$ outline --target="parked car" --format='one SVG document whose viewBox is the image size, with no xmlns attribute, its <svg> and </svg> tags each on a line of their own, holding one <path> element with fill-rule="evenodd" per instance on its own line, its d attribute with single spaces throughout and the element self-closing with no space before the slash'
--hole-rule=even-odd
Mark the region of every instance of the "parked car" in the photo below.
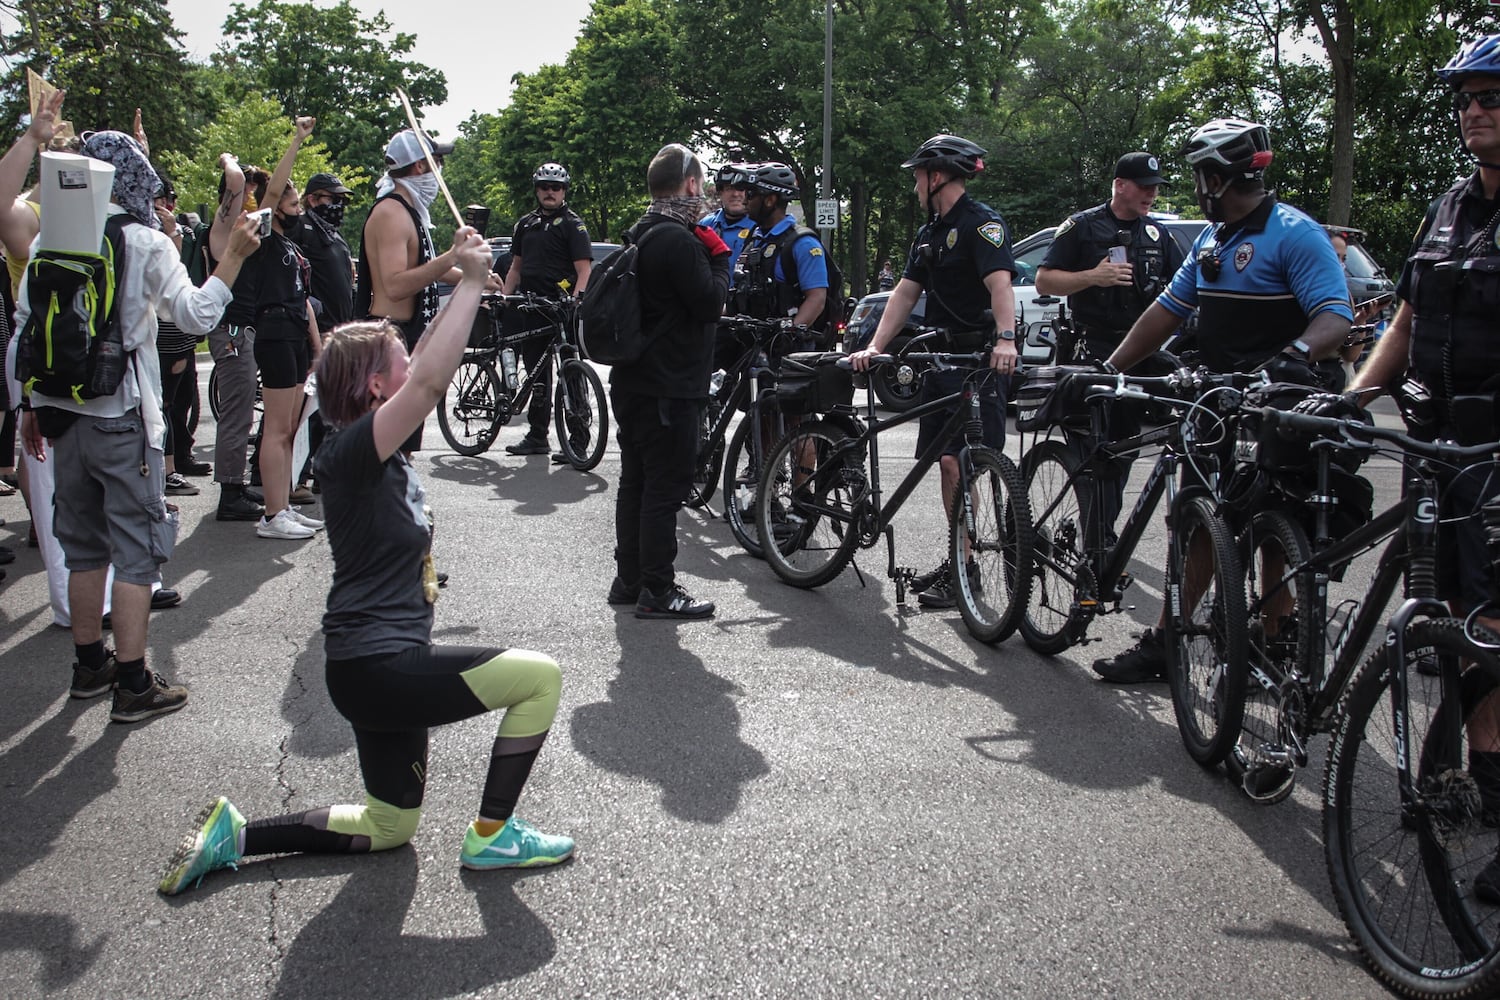
<svg viewBox="0 0 1500 1000">
<path fill-rule="evenodd" d="M 1395 296 L 1395 282 L 1390 278 L 1362 245 L 1365 235 L 1363 231 L 1341 226 L 1324 225 L 1324 229 L 1332 236 L 1336 235 L 1344 238 L 1347 244 L 1347 252 L 1344 264 L 1351 301 L 1357 304 L 1386 295 Z M 1384 318 L 1389 319 L 1395 308 L 1389 304 L 1384 312 Z"/>
</svg>

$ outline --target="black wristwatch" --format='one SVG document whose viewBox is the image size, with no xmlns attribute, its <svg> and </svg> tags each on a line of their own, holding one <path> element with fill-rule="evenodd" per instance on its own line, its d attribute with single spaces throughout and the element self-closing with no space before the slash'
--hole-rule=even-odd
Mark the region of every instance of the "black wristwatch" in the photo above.
<svg viewBox="0 0 1500 1000">
<path fill-rule="evenodd" d="M 1009 341 L 1013 342 L 1016 338 L 1016 332 L 1012 329 L 1004 329 L 998 331 L 998 338 L 1003 341 Z"/>
</svg>

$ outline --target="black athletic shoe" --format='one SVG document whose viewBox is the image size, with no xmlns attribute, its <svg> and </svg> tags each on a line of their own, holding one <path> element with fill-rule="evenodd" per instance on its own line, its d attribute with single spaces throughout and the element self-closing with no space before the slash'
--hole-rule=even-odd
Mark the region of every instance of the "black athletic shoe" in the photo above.
<svg viewBox="0 0 1500 1000">
<path fill-rule="evenodd" d="M 88 699 L 107 693 L 115 688 L 117 675 L 117 661 L 113 650 L 106 650 L 105 661 L 99 668 L 91 670 L 75 662 L 73 666 L 73 677 L 69 695 L 76 699 Z"/>
<path fill-rule="evenodd" d="M 918 594 L 918 601 L 921 606 L 939 609 L 952 608 L 956 606 L 955 588 L 951 574 L 946 574 L 941 579 L 934 581 Z M 966 566 L 971 590 L 977 594 L 982 591 L 979 566 L 971 559 Z M 945 561 L 944 566 L 948 565 Z"/>
<path fill-rule="evenodd" d="M 548 454 L 551 450 L 546 438 L 534 438 L 527 434 L 521 441 L 506 447 L 506 452 L 513 455 L 523 456 Z"/>
<path fill-rule="evenodd" d="M 225 485 L 222 490 L 216 514 L 216 521 L 259 521 L 265 513 L 262 503 L 252 500 L 245 488 Z"/>
<path fill-rule="evenodd" d="M 213 466 L 209 463 L 189 460 L 176 462 L 176 470 L 183 475 L 199 477 L 211 475 Z"/>
<path fill-rule="evenodd" d="M 552 464 L 562 465 L 569 463 L 569 458 L 560 450 L 551 453 L 550 459 Z"/>
<path fill-rule="evenodd" d="M 950 565 L 949 560 L 945 559 L 934 569 L 914 577 L 910 584 L 909 589 L 914 593 L 922 593 L 940 582 L 946 583 L 948 578 Z"/>
<path fill-rule="evenodd" d="M 1137 645 L 1109 659 L 1099 659 L 1093 662 L 1093 670 L 1106 682 L 1121 684 L 1133 684 L 1166 679 L 1166 660 L 1162 634 L 1158 629 L 1148 628 L 1142 635 Z"/>
<path fill-rule="evenodd" d="M 698 600 L 692 597 L 679 585 L 674 585 L 663 594 L 655 595 L 642 586 L 636 604 L 635 617 L 641 619 L 703 619 L 713 616 L 716 606 L 711 602 Z"/>
<path fill-rule="evenodd" d="M 640 594 L 640 586 L 627 587 L 618 576 L 613 579 L 607 595 L 607 603 L 611 605 L 626 606 L 637 605 Z"/>
</svg>

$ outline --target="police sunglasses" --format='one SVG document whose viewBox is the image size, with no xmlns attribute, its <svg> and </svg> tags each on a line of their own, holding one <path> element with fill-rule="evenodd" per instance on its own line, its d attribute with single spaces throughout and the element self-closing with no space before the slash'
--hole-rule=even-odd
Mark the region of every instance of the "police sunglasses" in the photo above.
<svg viewBox="0 0 1500 1000">
<path fill-rule="evenodd" d="M 537 190 L 552 192 L 560 192 L 565 190 L 565 186 L 557 183 L 539 183 L 535 186 Z"/>
<path fill-rule="evenodd" d="M 1454 110 L 1460 113 L 1466 111 L 1472 102 L 1477 101 L 1481 108 L 1489 110 L 1500 108 L 1500 89 L 1488 89 L 1488 90 L 1469 92 L 1455 92 L 1452 103 Z"/>
</svg>

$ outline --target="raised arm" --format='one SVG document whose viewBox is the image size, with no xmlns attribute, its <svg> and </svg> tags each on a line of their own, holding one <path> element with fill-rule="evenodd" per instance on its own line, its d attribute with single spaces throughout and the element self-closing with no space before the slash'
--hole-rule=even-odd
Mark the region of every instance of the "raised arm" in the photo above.
<svg viewBox="0 0 1500 1000">
<path fill-rule="evenodd" d="M 35 156 L 52 140 L 66 91 L 58 90 L 48 96 L 39 108 L 27 130 L 0 160 L 0 243 L 10 257 L 23 260 L 30 252 L 30 245 L 39 230 L 39 218 L 33 210 L 18 201 Z"/>
</svg>

